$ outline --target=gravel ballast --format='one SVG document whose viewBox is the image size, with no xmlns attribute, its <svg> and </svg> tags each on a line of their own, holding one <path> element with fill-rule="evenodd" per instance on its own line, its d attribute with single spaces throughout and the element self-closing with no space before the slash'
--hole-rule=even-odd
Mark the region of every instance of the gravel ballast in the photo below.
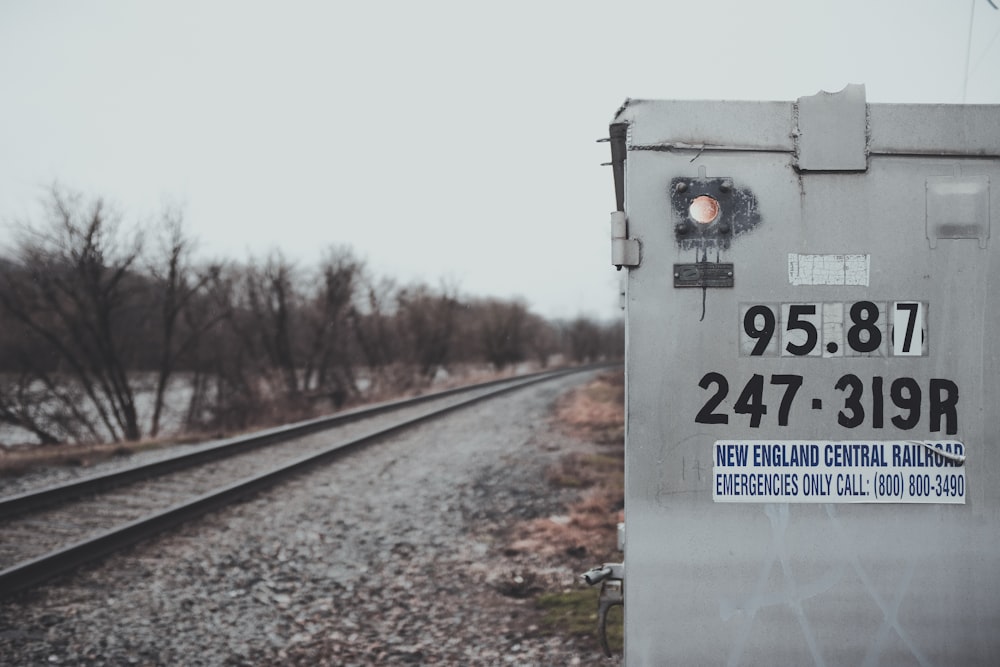
<svg viewBox="0 0 1000 667">
<path fill-rule="evenodd" d="M 531 597 L 519 597 L 518 585 L 527 581 L 550 590 L 578 587 L 579 561 L 567 557 L 565 566 L 509 553 L 502 537 L 513 522 L 560 514 L 577 492 L 553 489 L 545 480 L 545 468 L 569 451 L 589 451 L 592 445 L 565 435 L 551 423 L 551 405 L 561 393 L 594 377 L 593 371 L 537 385 L 423 425 L 134 548 L 0 604 L 0 664 L 141 665 L 374 665 L 378 664 L 519 665 L 606 665 L 620 662 L 600 656 L 590 641 L 545 632 Z"/>
</svg>

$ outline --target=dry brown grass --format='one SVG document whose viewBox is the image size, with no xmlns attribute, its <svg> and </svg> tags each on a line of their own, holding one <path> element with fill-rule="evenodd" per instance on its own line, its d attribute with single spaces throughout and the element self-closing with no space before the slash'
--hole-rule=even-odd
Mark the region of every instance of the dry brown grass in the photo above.
<svg viewBox="0 0 1000 667">
<path fill-rule="evenodd" d="M 572 434 L 599 444 L 622 444 L 624 437 L 624 374 L 619 370 L 604 373 L 592 382 L 571 392 L 560 401 L 556 409 L 556 416 L 559 422 Z"/>
<path fill-rule="evenodd" d="M 204 435 L 158 440 L 149 440 L 130 443 L 81 444 L 44 445 L 14 448 L 0 451 L 0 475 L 19 475 L 33 468 L 48 466 L 67 466 L 88 467 L 102 461 L 119 456 L 129 456 L 138 452 L 168 445 L 202 441 L 208 437 Z"/>
<path fill-rule="evenodd" d="M 566 516 L 539 518 L 520 525 L 515 532 L 508 547 L 509 552 L 534 554 L 542 557 L 564 559 L 567 555 L 582 559 L 598 561 L 611 559 L 617 548 L 617 523 L 625 519 L 619 501 L 606 488 L 597 488 L 586 494 L 583 499 L 569 508 Z"/>
<path fill-rule="evenodd" d="M 581 489 L 579 499 L 567 507 L 565 515 L 537 519 L 517 525 L 510 535 L 509 556 L 538 558 L 562 566 L 567 565 L 567 557 L 576 559 L 578 572 L 604 562 L 620 561 L 622 556 L 617 547 L 617 524 L 624 520 L 624 379 L 622 371 L 606 373 L 593 382 L 573 392 L 558 404 L 556 414 L 559 424 L 572 435 L 598 445 L 597 452 L 588 454 L 568 454 L 548 470 L 547 479 L 554 486 Z M 535 606 L 543 614 L 540 624 L 546 632 L 556 635 L 570 634 L 589 639 L 593 650 L 598 650 L 595 629 L 597 619 L 598 589 L 581 587 L 543 591 L 535 596 Z M 623 644 L 622 612 L 616 608 L 609 616 L 607 628 L 609 644 L 614 651 L 621 651 Z"/>
<path fill-rule="evenodd" d="M 565 456 L 547 471 L 547 480 L 554 486 L 580 489 L 582 493 L 579 500 L 567 508 L 566 515 L 535 519 L 516 526 L 507 549 L 513 553 L 529 553 L 564 559 L 568 555 L 596 563 L 602 560 L 617 559 L 617 524 L 623 520 L 624 490 L 624 412 L 623 408 L 624 380 L 621 370 L 600 375 L 595 381 L 570 393 L 556 407 L 556 420 L 573 435 L 601 445 L 601 452 L 588 454 L 574 453 Z"/>
</svg>

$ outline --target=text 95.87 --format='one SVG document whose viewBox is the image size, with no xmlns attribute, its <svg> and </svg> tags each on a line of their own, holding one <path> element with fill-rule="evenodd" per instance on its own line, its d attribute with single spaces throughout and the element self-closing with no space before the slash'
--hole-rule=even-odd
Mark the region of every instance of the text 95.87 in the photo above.
<svg viewBox="0 0 1000 667">
<path fill-rule="evenodd" d="M 929 345 L 927 330 L 928 304 L 917 301 L 898 301 L 880 302 L 863 300 L 851 303 L 831 302 L 799 303 L 741 304 L 739 314 L 740 355 L 750 357 L 844 358 L 849 357 L 912 357 L 927 356 Z"/>
</svg>

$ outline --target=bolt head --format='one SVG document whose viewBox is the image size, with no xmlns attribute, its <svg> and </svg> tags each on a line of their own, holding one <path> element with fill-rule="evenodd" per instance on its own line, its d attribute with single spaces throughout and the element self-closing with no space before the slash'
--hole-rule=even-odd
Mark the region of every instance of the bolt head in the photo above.
<svg viewBox="0 0 1000 667">
<path fill-rule="evenodd" d="M 675 184 L 675 191 L 679 193 L 687 192 L 688 188 L 688 183 L 682 181 Z"/>
</svg>

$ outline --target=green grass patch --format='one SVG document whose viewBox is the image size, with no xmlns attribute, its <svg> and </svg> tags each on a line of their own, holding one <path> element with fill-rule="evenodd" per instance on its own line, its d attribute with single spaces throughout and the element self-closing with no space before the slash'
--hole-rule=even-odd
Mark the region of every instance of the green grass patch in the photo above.
<svg viewBox="0 0 1000 667">
<path fill-rule="evenodd" d="M 544 612 L 542 621 L 544 630 L 553 635 L 569 633 L 576 636 L 593 638 L 595 645 L 599 645 L 597 630 L 599 587 L 584 589 L 576 589 L 564 592 L 541 594 L 536 600 L 537 606 Z M 621 607 L 614 607 L 608 612 L 607 629 L 608 644 L 612 651 L 622 652 L 623 648 L 623 616 Z"/>
</svg>

